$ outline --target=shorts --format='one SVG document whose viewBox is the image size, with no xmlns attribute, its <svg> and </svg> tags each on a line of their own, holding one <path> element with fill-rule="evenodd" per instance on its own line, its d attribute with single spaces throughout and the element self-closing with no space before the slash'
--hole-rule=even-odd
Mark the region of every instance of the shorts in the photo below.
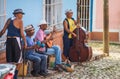
<svg viewBox="0 0 120 79">
<path fill-rule="evenodd" d="M 21 50 L 20 45 L 19 47 L 18 40 L 15 38 L 7 38 L 6 45 L 6 61 L 9 62 L 13 62 L 18 63 L 22 56 L 21 53 L 22 53 Z"/>
</svg>

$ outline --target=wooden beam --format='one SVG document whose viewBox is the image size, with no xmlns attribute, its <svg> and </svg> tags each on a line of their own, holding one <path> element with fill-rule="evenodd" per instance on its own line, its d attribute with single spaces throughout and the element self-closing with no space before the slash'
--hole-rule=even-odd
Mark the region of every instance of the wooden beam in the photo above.
<svg viewBox="0 0 120 79">
<path fill-rule="evenodd" d="M 103 33 L 103 46 L 104 44 L 103 48 L 104 46 L 103 52 L 109 56 L 109 0 L 103 0 L 104 4 L 104 12 L 103 10 L 104 14 L 104 20 Z"/>
</svg>

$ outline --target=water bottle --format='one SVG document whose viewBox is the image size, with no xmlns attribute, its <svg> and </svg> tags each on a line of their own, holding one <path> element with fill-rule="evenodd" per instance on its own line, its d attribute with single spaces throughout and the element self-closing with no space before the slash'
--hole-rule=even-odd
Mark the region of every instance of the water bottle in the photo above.
<svg viewBox="0 0 120 79">
<path fill-rule="evenodd" d="M 42 42 L 38 41 L 37 40 L 36 45 L 40 46 L 42 44 L 40 43 Z"/>
<path fill-rule="evenodd" d="M 40 45 L 42 48 L 46 46 L 45 45 L 44 43 L 40 43 L 42 44 Z"/>
</svg>

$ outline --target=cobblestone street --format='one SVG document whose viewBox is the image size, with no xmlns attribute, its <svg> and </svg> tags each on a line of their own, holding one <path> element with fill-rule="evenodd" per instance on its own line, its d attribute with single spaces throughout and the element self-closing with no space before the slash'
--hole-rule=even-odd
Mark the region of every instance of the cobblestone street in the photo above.
<svg viewBox="0 0 120 79">
<path fill-rule="evenodd" d="M 54 79 L 58 79 L 56 78 L 61 79 L 120 79 L 120 72 L 119 74 L 120 70 L 120 58 L 119 53 L 112 53 L 111 52 L 110 57 L 106 57 L 102 59 L 90 62 L 85 63 L 83 64 L 87 66 L 88 67 L 84 67 L 78 66 L 76 67 L 74 72 L 72 73 L 65 73 L 65 72 L 62 74 L 58 74 L 57 77 L 54 76 L 50 78 Z"/>
<path fill-rule="evenodd" d="M 46 78 L 40 77 L 35 77 L 29 78 L 31 77 L 27 77 L 24 79 L 120 79 L 120 48 L 119 50 L 120 45 L 116 45 L 112 44 L 110 46 L 110 55 L 109 57 L 105 57 L 98 60 L 88 62 L 82 63 L 86 66 L 85 67 L 81 66 L 75 66 L 75 71 L 71 73 L 67 72 L 57 73 L 53 73 L 52 76 Z M 93 46 L 93 52 L 102 52 L 103 48 L 102 50 L 102 44 L 100 44 L 96 43 L 96 45 L 92 44 L 94 45 L 90 44 Z M 21 79 L 20 77 L 19 79 Z"/>
</svg>

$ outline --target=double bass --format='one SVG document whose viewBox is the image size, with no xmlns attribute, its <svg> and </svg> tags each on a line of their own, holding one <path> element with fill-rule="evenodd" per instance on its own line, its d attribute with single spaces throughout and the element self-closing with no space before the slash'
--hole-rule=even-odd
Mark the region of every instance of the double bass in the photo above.
<svg viewBox="0 0 120 79">
<path fill-rule="evenodd" d="M 87 45 L 86 44 L 85 42 L 87 38 L 87 32 L 84 28 L 79 26 L 79 28 L 77 28 L 73 31 L 76 35 L 77 33 L 77 37 L 73 38 L 73 44 L 70 49 L 69 56 L 70 61 L 75 62 L 82 62 L 89 61 L 91 59 L 92 55 L 92 48 Z M 78 19 L 79 21 L 79 18 Z"/>
</svg>

